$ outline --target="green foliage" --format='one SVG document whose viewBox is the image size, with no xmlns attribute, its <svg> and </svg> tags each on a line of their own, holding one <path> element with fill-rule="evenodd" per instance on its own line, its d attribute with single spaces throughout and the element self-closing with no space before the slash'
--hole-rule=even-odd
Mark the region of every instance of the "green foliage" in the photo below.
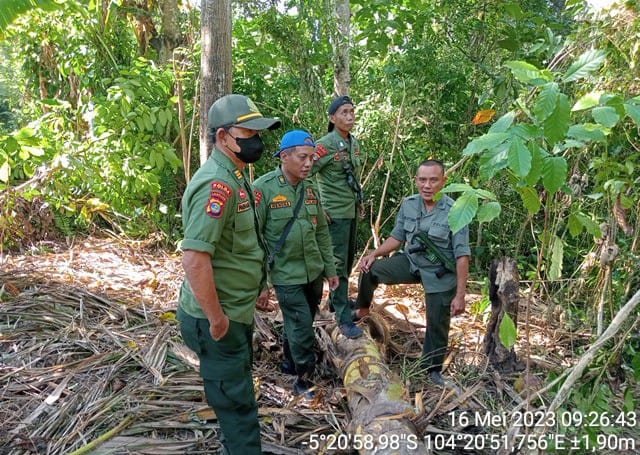
<svg viewBox="0 0 640 455">
<path fill-rule="evenodd" d="M 500 323 L 499 332 L 499 337 L 502 344 L 509 350 L 514 346 L 517 341 L 517 329 L 513 321 L 508 313 L 504 313 L 502 319 Z"/>
</svg>

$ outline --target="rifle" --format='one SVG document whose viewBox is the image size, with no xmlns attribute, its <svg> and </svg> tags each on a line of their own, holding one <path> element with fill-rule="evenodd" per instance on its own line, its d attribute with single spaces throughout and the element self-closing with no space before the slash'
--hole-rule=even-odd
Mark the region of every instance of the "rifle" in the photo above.
<svg viewBox="0 0 640 455">
<path fill-rule="evenodd" d="M 344 159 L 343 158 L 342 162 L 347 178 L 347 182 L 350 188 L 356 193 L 359 203 L 363 203 L 365 199 L 365 196 L 361 186 L 353 172 L 353 168 L 351 164 L 348 160 Z"/>
<path fill-rule="evenodd" d="M 449 257 L 442 253 L 439 249 L 428 236 L 427 232 L 421 232 L 416 234 L 415 238 L 419 243 L 408 248 L 408 253 L 425 252 L 425 257 L 431 262 L 436 264 L 440 262 L 440 267 L 435 273 L 438 279 L 448 272 L 455 273 L 456 271 L 456 264 Z"/>
</svg>

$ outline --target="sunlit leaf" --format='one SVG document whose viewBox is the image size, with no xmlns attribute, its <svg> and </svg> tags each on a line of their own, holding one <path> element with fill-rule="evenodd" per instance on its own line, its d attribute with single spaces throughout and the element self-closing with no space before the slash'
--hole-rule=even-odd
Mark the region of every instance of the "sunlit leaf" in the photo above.
<svg viewBox="0 0 640 455">
<path fill-rule="evenodd" d="M 564 81 L 569 82 L 574 81 L 587 76 L 593 71 L 600 67 L 600 66 L 605 60 L 607 53 L 601 50 L 589 50 L 579 56 L 577 60 L 569 67 L 564 76 Z"/>
<path fill-rule="evenodd" d="M 10 173 L 11 169 L 8 161 L 5 161 L 0 167 L 0 181 L 7 183 L 9 180 Z"/>
<path fill-rule="evenodd" d="M 562 241 L 558 236 L 553 236 L 552 252 L 551 257 L 551 263 L 549 269 L 548 278 L 553 281 L 560 279 L 562 275 L 562 267 L 564 246 Z"/>
<path fill-rule="evenodd" d="M 567 132 L 567 136 L 575 139 L 581 141 L 594 141 L 601 142 L 605 140 L 606 136 L 603 130 L 603 126 L 596 124 L 588 123 L 582 124 L 572 125 Z"/>
<path fill-rule="evenodd" d="M 476 214 L 478 207 L 478 200 L 474 193 L 467 192 L 459 197 L 451 208 L 448 217 L 449 222 L 452 232 L 455 233 L 469 224 Z"/>
<path fill-rule="evenodd" d="M 546 79 L 546 77 L 538 68 L 531 64 L 523 61 L 505 61 L 505 66 L 509 68 L 512 72 L 515 78 L 525 83 L 533 83 L 537 81 L 541 81 Z"/>
<path fill-rule="evenodd" d="M 471 123 L 474 125 L 477 125 L 485 123 L 491 120 L 494 116 L 496 112 L 494 109 L 486 109 L 488 110 L 484 110 L 478 111 Z"/>
<path fill-rule="evenodd" d="M 517 340 L 517 329 L 514 323 L 509 314 L 505 312 L 501 321 L 499 329 L 499 337 L 502 344 L 509 350 L 514 346 Z"/>
<path fill-rule="evenodd" d="M 588 109 L 598 105 L 600 102 L 600 98 L 603 92 L 597 91 L 595 92 L 591 92 L 584 95 L 576 102 L 572 108 L 572 111 L 578 111 Z"/>
</svg>

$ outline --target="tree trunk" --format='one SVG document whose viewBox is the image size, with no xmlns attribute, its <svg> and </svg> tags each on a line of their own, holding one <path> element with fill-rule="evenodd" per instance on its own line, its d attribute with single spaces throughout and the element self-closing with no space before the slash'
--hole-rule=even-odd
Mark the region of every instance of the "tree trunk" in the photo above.
<svg viewBox="0 0 640 455">
<path fill-rule="evenodd" d="M 360 454 L 426 454 L 427 450 L 418 436 L 410 417 L 414 414 L 413 407 L 405 399 L 407 394 L 403 387 L 400 379 L 389 370 L 375 342 L 368 336 L 363 336 L 357 339 L 347 339 L 337 327 L 331 334 L 333 349 L 329 350 L 330 358 L 340 373 L 347 393 L 348 405 L 353 418 L 348 429 L 352 441 L 360 440 L 365 448 L 360 450 Z M 354 443 L 353 448 L 359 448 Z M 367 442 L 373 442 L 367 446 Z"/>
<path fill-rule="evenodd" d="M 484 349 L 492 365 L 499 371 L 513 371 L 518 368 L 515 351 L 512 346 L 508 351 L 500 339 L 500 326 L 506 312 L 513 321 L 517 328 L 519 293 L 519 279 L 516 260 L 512 258 L 502 258 L 493 262 L 489 274 L 489 294 L 491 302 L 492 315 L 487 327 L 484 343 Z"/>
<path fill-rule="evenodd" d="M 336 0 L 333 4 L 335 18 L 337 26 L 332 33 L 332 39 L 334 51 L 334 91 L 336 96 L 343 95 L 349 95 L 350 91 L 350 19 L 351 13 L 349 0 Z"/>
<path fill-rule="evenodd" d="M 182 41 L 179 18 L 179 10 L 177 0 L 159 0 L 159 6 L 162 18 L 162 22 L 160 40 L 160 48 L 158 52 L 158 59 L 161 64 L 165 64 L 172 60 L 174 49 L 179 46 Z"/>
<path fill-rule="evenodd" d="M 200 163 L 203 164 L 208 158 L 211 146 L 208 133 L 207 120 L 208 111 L 213 102 L 222 96 L 231 93 L 232 85 L 232 33 L 231 4 L 230 0 L 201 0 L 201 7 L 201 54 L 200 125 Z"/>
</svg>

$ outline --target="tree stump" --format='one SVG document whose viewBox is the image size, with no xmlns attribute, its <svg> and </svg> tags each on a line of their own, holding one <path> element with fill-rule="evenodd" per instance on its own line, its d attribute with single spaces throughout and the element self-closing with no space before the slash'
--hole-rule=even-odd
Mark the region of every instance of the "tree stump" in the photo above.
<svg viewBox="0 0 640 455">
<path fill-rule="evenodd" d="M 491 302 L 492 315 L 487 327 L 484 343 L 484 351 L 490 362 L 498 371 L 509 372 L 519 369 L 514 348 L 507 349 L 500 340 L 500 325 L 506 312 L 508 314 L 517 328 L 519 295 L 519 277 L 517 267 L 517 261 L 513 258 L 506 257 L 493 261 L 489 274 L 489 295 Z"/>
<path fill-rule="evenodd" d="M 400 379 L 390 371 L 375 341 L 366 334 L 358 339 L 348 339 L 341 334 L 340 330 L 336 326 L 331 335 L 334 351 L 330 354 L 331 360 L 341 374 L 347 395 L 348 404 L 352 417 L 349 431 L 353 442 L 359 440 L 363 442 L 360 453 L 381 455 L 388 454 L 425 454 L 429 453 L 416 433 L 416 429 L 410 419 L 414 414 L 413 406 L 406 400 L 407 394 Z M 355 448 L 361 448 L 356 444 L 351 445 Z"/>
</svg>

